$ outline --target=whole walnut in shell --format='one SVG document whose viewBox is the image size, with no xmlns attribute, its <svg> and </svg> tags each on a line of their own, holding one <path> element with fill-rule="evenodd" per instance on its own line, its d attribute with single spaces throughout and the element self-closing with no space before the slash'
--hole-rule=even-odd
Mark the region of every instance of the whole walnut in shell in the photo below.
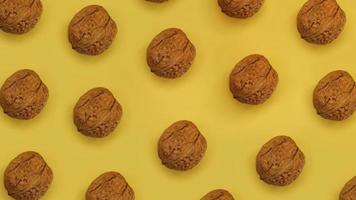
<svg viewBox="0 0 356 200">
<path fill-rule="evenodd" d="M 94 137 L 104 137 L 109 135 L 117 126 L 122 116 L 122 108 L 111 92 L 107 88 L 97 87 L 99 88 L 94 88 L 85 93 L 83 96 L 81 96 L 74 108 L 74 122 L 78 129 L 78 131 L 87 136 Z"/>
<path fill-rule="evenodd" d="M 205 153 L 207 148 L 207 144 L 206 140 L 195 125 L 189 121 L 183 120 L 174 123 L 164 131 L 159 140 L 158 147 L 158 155 L 162 162 L 162 164 L 171 169 L 177 170 L 184 171 L 191 169 L 197 165 L 203 157 Z"/>
<path fill-rule="evenodd" d="M 243 103 L 250 104 L 254 105 L 263 103 L 271 96 L 275 89 L 278 83 L 278 75 L 271 65 L 265 57 L 261 55 L 253 54 L 255 55 L 250 55 L 241 60 L 235 67 L 231 73 L 230 78 L 230 90 L 233 94 L 234 98 Z"/>
<path fill-rule="evenodd" d="M 4 31 L 10 33 L 17 34 L 21 34 L 26 33 L 32 29 L 37 23 L 41 16 L 43 8 L 40 0 L 4 0 L 0 2 L 0 28 Z"/>
<path fill-rule="evenodd" d="M 340 193 L 339 198 L 339 200 L 356 200 L 356 177 L 354 177 L 349 181 L 347 182 Z"/>
<path fill-rule="evenodd" d="M 304 155 L 293 140 L 289 137 L 285 136 L 279 136 L 272 139 L 263 145 L 257 156 L 256 161 L 256 167 L 257 171 L 260 176 L 261 180 L 269 184 L 281 186 L 284 186 L 292 183 L 301 173 L 305 163 L 305 159 Z"/>
<path fill-rule="evenodd" d="M 18 71 L 13 74 L 5 81 L 0 90 L 0 103 L 5 113 L 11 117 L 24 120 L 31 119 L 38 115 L 44 107 L 48 99 L 49 94 L 48 89 L 37 74 L 36 72 L 27 69 L 23 69 Z"/>
<path fill-rule="evenodd" d="M 218 0 L 218 3 L 222 11 L 223 12 L 227 15 L 231 17 L 240 18 L 244 19 L 252 16 L 257 13 L 260 9 L 264 2 L 264 0 Z"/>
<path fill-rule="evenodd" d="M 47 191 L 53 179 L 53 174 L 51 169 L 42 157 L 42 156 L 35 152 L 24 152 L 16 157 L 14 160 L 12 160 L 6 169 L 4 175 L 4 181 L 5 187 L 8 192 L 10 196 L 17 200 L 37 200 L 41 198 Z"/>
<path fill-rule="evenodd" d="M 333 41 L 339 36 L 343 29 L 346 22 L 346 16 L 344 12 L 335 0 L 310 0 L 304 4 L 299 13 L 297 19 L 297 27 L 300 34 L 303 39 L 311 43 L 318 44 L 327 44 Z"/>
<path fill-rule="evenodd" d="M 135 195 L 133 190 L 122 175 L 116 172 L 107 172 L 101 175 L 93 181 L 87 190 L 86 195 L 86 200 L 133 200 L 135 199 Z"/>
<path fill-rule="evenodd" d="M 73 49 L 80 53 L 88 55 L 98 55 L 102 53 L 110 47 L 117 33 L 117 26 L 115 22 L 109 15 L 107 11 L 102 7 L 98 5 L 91 5 L 84 8 L 77 13 L 71 21 L 69 25 L 68 32 L 68 37 Z"/>
<path fill-rule="evenodd" d="M 216 189 L 218 190 L 214 190 L 210 192 L 200 199 L 203 200 L 234 200 L 233 196 L 227 191 L 222 189 Z"/>
<path fill-rule="evenodd" d="M 334 71 L 328 74 L 320 80 L 316 87 L 314 91 L 313 98 L 313 103 L 316 110 L 319 115 L 326 119 L 339 121 L 346 119 L 352 115 L 356 108 L 356 94 L 355 83 L 353 79 L 350 74 L 345 71 L 340 70 Z"/>
<path fill-rule="evenodd" d="M 195 48 L 186 35 L 182 30 L 175 28 L 171 28 L 163 31 L 156 36 L 151 42 L 147 50 L 147 62 L 152 72 L 157 75 L 161 77 L 168 78 L 177 78 L 181 76 L 188 71 L 192 64 L 196 54 Z"/>
</svg>

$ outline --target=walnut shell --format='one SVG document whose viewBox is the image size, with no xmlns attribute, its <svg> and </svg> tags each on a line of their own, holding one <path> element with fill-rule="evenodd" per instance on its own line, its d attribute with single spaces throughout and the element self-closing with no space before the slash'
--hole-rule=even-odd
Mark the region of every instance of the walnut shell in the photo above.
<svg viewBox="0 0 356 200">
<path fill-rule="evenodd" d="M 340 193 L 339 198 L 339 200 L 356 200 L 356 176 L 351 179 L 351 180 L 347 182 Z"/>
<path fill-rule="evenodd" d="M 87 190 L 86 195 L 86 200 L 119 200 L 117 199 L 124 200 L 133 200 L 135 199 L 135 195 L 133 190 L 122 175 L 116 172 L 107 172 L 101 175 L 93 181 Z"/>
<path fill-rule="evenodd" d="M 304 4 L 299 13 L 297 19 L 297 27 L 300 34 L 303 39 L 311 43 L 318 44 L 327 44 L 333 41 L 339 36 L 343 29 L 346 22 L 346 16 L 343 10 L 339 7 L 338 3 L 334 0 L 309 0 Z"/>
<path fill-rule="evenodd" d="M 6 0 L 0 2 L 0 28 L 4 31 L 9 33 L 18 34 L 22 34 L 26 33 L 32 29 L 37 23 L 41 16 L 43 8 L 40 0 Z"/>
<path fill-rule="evenodd" d="M 250 55 L 241 60 L 235 67 L 231 73 L 230 78 L 230 90 L 233 94 L 234 98 L 243 103 L 255 105 L 264 103 L 271 96 L 275 89 L 278 83 L 278 74 L 273 68 L 265 57 L 261 55 L 253 54 L 255 55 Z"/>
<path fill-rule="evenodd" d="M 87 136 L 94 137 L 104 137 L 109 135 L 117 126 L 122 116 L 122 108 L 111 92 L 107 88 L 97 87 L 99 88 L 94 88 L 85 93 L 83 96 L 81 96 L 74 108 L 74 122 L 78 129 L 78 131 Z"/>
<path fill-rule="evenodd" d="M 197 165 L 203 157 L 205 153 L 207 148 L 207 144 L 206 140 L 195 125 L 189 121 L 184 120 L 176 122 L 167 128 L 161 136 L 159 140 L 158 147 L 158 155 L 162 162 L 162 164 L 171 169 L 177 170 L 184 171 L 191 169 Z"/>
<path fill-rule="evenodd" d="M 171 28 L 163 31 L 156 36 L 151 42 L 147 50 L 147 62 L 152 72 L 157 75 L 161 77 L 168 78 L 177 78 L 181 76 L 188 71 L 192 64 L 196 54 L 195 48 L 186 35 L 182 30 L 175 28 Z"/>
<path fill-rule="evenodd" d="M 53 179 L 53 174 L 51 169 L 42 157 L 42 156 L 35 152 L 24 152 L 16 157 L 14 160 L 12 160 L 6 169 L 4 175 L 4 181 L 5 187 L 8 192 L 10 196 L 17 200 L 37 200 L 41 198 L 47 191 Z"/>
<path fill-rule="evenodd" d="M 339 71 L 334 71 L 328 74 L 320 80 L 316 87 L 314 91 L 313 98 L 313 103 L 316 110 L 319 115 L 326 119 L 339 121 L 346 119 L 352 115 L 356 108 L 356 94 L 355 83 L 353 79 L 350 74 L 345 71 L 337 70 Z"/>
<path fill-rule="evenodd" d="M 31 119 L 38 115 L 44 107 L 48 99 L 49 95 L 48 89 L 37 74 L 37 73 L 31 70 L 27 69 L 23 69 L 18 71 L 13 74 L 5 81 L 0 90 L 0 104 L 6 114 L 13 118 L 26 120 Z"/>
<path fill-rule="evenodd" d="M 233 196 L 227 191 L 222 189 L 216 189 L 218 190 L 214 190 L 210 192 L 200 199 L 203 200 L 234 200 Z"/>
<path fill-rule="evenodd" d="M 145 0 L 147 1 L 157 3 L 162 3 L 167 1 L 169 0 Z"/>
<path fill-rule="evenodd" d="M 69 25 L 68 32 L 68 37 L 73 49 L 80 53 L 88 55 L 98 55 L 102 53 L 110 47 L 117 33 L 117 26 L 115 22 L 109 15 L 107 11 L 102 7 L 98 5 L 91 5 L 84 8 L 77 13 L 71 21 Z"/>
<path fill-rule="evenodd" d="M 257 171 L 260 176 L 261 180 L 269 184 L 283 186 L 290 184 L 300 175 L 304 166 L 305 160 L 303 152 L 299 149 L 295 142 L 289 137 L 285 136 L 279 136 L 274 138 L 269 141 L 262 147 L 257 156 L 256 161 L 256 167 Z"/>
<path fill-rule="evenodd" d="M 252 16 L 258 12 L 262 6 L 264 2 L 264 0 L 218 0 L 218 3 L 222 11 L 222 12 L 231 17 L 240 18 L 244 19 Z"/>
</svg>

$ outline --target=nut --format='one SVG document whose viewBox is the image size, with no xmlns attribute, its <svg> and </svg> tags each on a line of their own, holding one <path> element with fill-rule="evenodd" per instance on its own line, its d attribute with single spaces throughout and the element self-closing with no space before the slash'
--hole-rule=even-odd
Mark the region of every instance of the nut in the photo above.
<svg viewBox="0 0 356 200">
<path fill-rule="evenodd" d="M 231 73 L 230 78 L 230 90 L 233 94 L 234 98 L 243 103 L 255 105 L 264 103 L 273 93 L 278 83 L 278 74 L 273 68 L 265 57 L 261 55 L 253 54 L 255 55 L 250 55 L 241 60 L 235 67 Z"/>
<path fill-rule="evenodd" d="M 338 37 L 342 31 L 346 22 L 346 16 L 343 10 L 339 7 L 338 3 L 334 0 L 309 0 L 304 4 L 299 13 L 297 19 L 297 27 L 300 34 L 303 39 L 311 43 L 318 44 L 326 44 L 330 43 Z"/>
<path fill-rule="evenodd" d="M 91 5 L 84 8 L 77 13 L 74 17 L 70 23 L 68 31 L 68 37 L 73 49 L 80 53 L 88 55 L 98 55 L 102 53 L 110 47 L 117 33 L 117 26 L 108 13 L 103 7 L 96 5 Z"/>
<path fill-rule="evenodd" d="M 200 199 L 203 200 L 234 200 L 233 196 L 227 191 L 222 189 L 217 189 L 219 190 L 214 190 L 210 192 Z"/>
<path fill-rule="evenodd" d="M 316 110 L 319 115 L 326 119 L 339 121 L 346 119 L 352 115 L 356 108 L 356 94 L 355 83 L 353 79 L 350 74 L 345 71 L 337 70 L 339 71 L 334 71 L 328 74 L 320 80 L 314 91 L 313 98 L 313 103 Z"/>
<path fill-rule="evenodd" d="M 74 109 L 74 122 L 78 129 L 78 131 L 87 136 L 94 137 L 104 137 L 109 135 L 117 126 L 122 116 L 122 108 L 111 92 L 108 89 L 99 87 L 100 88 L 94 88 L 85 93 L 78 101 Z"/>
<path fill-rule="evenodd" d="M 171 28 L 163 31 L 156 36 L 151 42 L 147 50 L 147 62 L 152 72 L 157 75 L 161 77 L 168 78 L 177 78 L 181 76 L 188 71 L 192 64 L 196 53 L 194 45 L 190 41 L 182 30 L 175 28 Z"/>
<path fill-rule="evenodd" d="M 218 3 L 221 8 L 222 12 L 231 17 L 240 18 L 244 19 L 252 16 L 257 13 L 260 9 L 264 2 L 264 0 L 218 0 Z"/>
<path fill-rule="evenodd" d="M 293 140 L 289 137 L 285 136 L 279 136 L 274 138 L 269 141 L 262 147 L 257 156 L 256 161 L 256 167 L 257 171 L 260 176 L 261 180 L 269 184 L 283 186 L 290 184 L 300 175 L 304 166 L 305 160 L 304 155 Z"/>
<path fill-rule="evenodd" d="M 27 69 L 23 69 L 18 71 L 13 74 L 5 81 L 0 90 L 0 103 L 5 113 L 11 117 L 24 120 L 31 119 L 38 115 L 44 107 L 48 99 L 49 94 L 48 89 L 37 74 L 37 73 L 31 70 Z"/>
<path fill-rule="evenodd" d="M 349 181 L 347 182 L 340 193 L 339 198 L 339 200 L 356 200 L 356 177 L 354 177 Z"/>
<path fill-rule="evenodd" d="M 0 28 L 4 31 L 9 33 L 18 34 L 23 34 L 31 30 L 37 23 L 41 16 L 43 8 L 40 0 L 10 0 L 6 1 L 0 1 Z"/>
<path fill-rule="evenodd" d="M 207 148 L 207 144 L 206 140 L 195 125 L 189 121 L 183 120 L 174 123 L 164 131 L 159 140 L 158 147 L 158 155 L 162 162 L 162 164 L 171 169 L 177 170 L 184 171 L 191 169 L 197 165 L 203 157 L 205 153 Z"/>
<path fill-rule="evenodd" d="M 135 195 L 133 190 L 129 185 L 125 179 L 120 173 L 114 172 L 107 172 L 101 175 L 93 181 L 87 190 L 86 195 L 86 200 L 119 200 L 117 199 L 124 200 L 133 200 L 135 199 Z"/>
<path fill-rule="evenodd" d="M 5 171 L 4 177 L 4 181 L 5 187 L 8 192 L 10 196 L 17 200 L 37 200 L 41 198 L 47 191 L 53 179 L 53 175 L 52 171 L 45 161 L 42 156 L 35 152 L 24 152 L 11 161 Z"/>
</svg>

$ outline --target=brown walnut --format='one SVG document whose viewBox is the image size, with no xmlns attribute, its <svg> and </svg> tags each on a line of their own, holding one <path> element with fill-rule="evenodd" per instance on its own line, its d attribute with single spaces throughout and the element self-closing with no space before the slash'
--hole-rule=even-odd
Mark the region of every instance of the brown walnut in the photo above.
<svg viewBox="0 0 356 200">
<path fill-rule="evenodd" d="M 53 179 L 53 174 L 51 169 L 42 157 L 42 156 L 35 152 L 24 152 L 16 157 L 14 160 L 12 160 L 6 169 L 4 175 L 4 179 L 5 187 L 8 192 L 10 196 L 17 200 L 37 200 L 41 198 L 47 191 Z"/>
<path fill-rule="evenodd" d="M 40 0 L 4 0 L 0 2 L 0 28 L 4 31 L 10 33 L 17 34 L 21 34 L 26 33 L 32 29 L 37 23 L 41 16 L 43 8 Z"/>
<path fill-rule="evenodd" d="M 354 177 L 349 181 L 347 182 L 340 193 L 339 198 L 339 200 L 356 200 L 356 177 Z"/>
<path fill-rule="evenodd" d="M 93 181 L 87 190 L 86 195 L 86 200 L 133 200 L 135 199 L 135 195 L 133 190 L 122 175 L 116 172 L 107 172 L 101 175 Z"/>
<path fill-rule="evenodd" d="M 257 156 L 256 161 L 256 167 L 257 171 L 260 176 L 261 180 L 269 184 L 281 186 L 284 186 L 292 183 L 301 173 L 305 163 L 305 158 L 303 153 L 298 147 L 294 141 L 290 137 L 284 136 L 279 136 L 272 139 L 263 145 Z"/>
<path fill-rule="evenodd" d="M 74 122 L 78 129 L 78 131 L 87 136 L 94 137 L 104 137 L 109 135 L 117 126 L 121 118 L 122 114 L 122 108 L 111 92 L 108 89 L 99 87 L 100 88 L 94 88 L 85 93 L 83 96 L 81 96 L 74 108 Z"/>
<path fill-rule="evenodd" d="M 151 42 L 147 50 L 147 62 L 152 72 L 157 75 L 161 77 L 168 78 L 177 78 L 181 76 L 188 71 L 192 64 L 196 53 L 194 45 L 190 41 L 186 35 L 182 30 L 175 28 L 171 28 L 163 31 L 156 36 Z"/>
<path fill-rule="evenodd" d="M 230 78 L 230 90 L 233 94 L 234 98 L 243 103 L 250 104 L 254 105 L 264 103 L 271 96 L 275 89 L 278 83 L 278 74 L 273 68 L 265 57 L 261 55 L 254 54 L 246 57 L 237 64 L 231 73 Z"/>
<path fill-rule="evenodd" d="M 182 120 L 175 123 L 168 127 L 161 136 L 159 140 L 158 147 L 158 155 L 162 162 L 162 164 L 171 169 L 177 170 L 184 171 L 191 169 L 197 165 L 203 157 L 205 153 L 207 148 L 207 144 L 206 140 L 195 125 L 191 121 Z"/>
<path fill-rule="evenodd" d="M 203 200 L 234 200 L 233 196 L 227 191 L 222 189 L 216 189 L 218 190 L 214 190 L 210 192 L 200 199 Z"/>
<path fill-rule="evenodd" d="M 31 119 L 38 115 L 44 107 L 48 99 L 49 94 L 48 89 L 37 74 L 36 72 L 27 69 L 23 69 L 18 71 L 13 74 L 5 81 L 0 90 L 0 103 L 5 113 L 11 117 L 24 120 Z"/>
<path fill-rule="evenodd" d="M 244 19 L 252 16 L 257 13 L 260 9 L 264 2 L 264 0 L 218 0 L 218 3 L 222 11 L 223 12 L 227 15 L 231 17 L 240 18 Z"/>
<path fill-rule="evenodd" d="M 102 53 L 110 47 L 117 33 L 117 26 L 115 22 L 109 15 L 107 11 L 102 7 L 98 5 L 91 5 L 84 8 L 77 13 L 74 17 L 70 23 L 68 30 L 68 37 L 73 49 L 80 53 L 88 55 L 98 55 Z"/>
<path fill-rule="evenodd" d="M 346 22 L 346 16 L 344 12 L 335 0 L 308 0 L 303 6 L 300 11 L 297 18 L 297 27 L 300 34 L 303 39 L 311 43 L 318 44 L 327 44 L 333 41 L 339 36 L 343 29 Z"/>
<path fill-rule="evenodd" d="M 314 91 L 313 98 L 313 103 L 316 110 L 319 115 L 326 119 L 339 121 L 346 119 L 352 115 L 356 108 L 356 94 L 355 83 L 353 79 L 350 74 L 345 71 L 337 70 L 339 71 L 334 71 L 328 74 L 320 80 L 316 87 Z"/>
</svg>

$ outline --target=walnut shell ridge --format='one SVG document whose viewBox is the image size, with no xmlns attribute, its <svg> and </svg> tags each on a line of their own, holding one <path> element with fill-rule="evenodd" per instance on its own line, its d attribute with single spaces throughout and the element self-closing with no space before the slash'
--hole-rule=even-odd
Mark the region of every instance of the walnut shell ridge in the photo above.
<svg viewBox="0 0 356 200">
<path fill-rule="evenodd" d="M 218 0 L 218 3 L 220 7 L 222 12 L 231 17 L 244 19 L 252 16 L 258 12 L 262 6 L 264 2 L 264 0 Z"/>
<path fill-rule="evenodd" d="M 171 79 L 180 77 L 189 70 L 192 64 L 196 54 L 195 48 L 186 35 L 182 30 L 175 28 L 170 28 L 163 31 L 156 36 L 154 38 L 147 49 L 147 62 L 152 72 L 158 76 Z"/>
<path fill-rule="evenodd" d="M 174 123 L 165 130 L 161 136 L 158 143 L 158 155 L 162 162 L 162 164 L 171 169 L 177 170 L 184 171 L 191 169 L 199 163 L 203 157 L 205 153 L 207 148 L 207 144 L 206 140 L 195 125 L 191 121 L 182 120 Z"/>
<path fill-rule="evenodd" d="M 303 39 L 311 43 L 324 45 L 332 42 L 339 36 L 343 29 L 346 22 L 346 17 L 345 12 L 341 9 L 336 0 L 309 0 L 304 4 L 299 13 L 297 19 L 297 27 L 300 34 Z"/>
<path fill-rule="evenodd" d="M 269 62 L 265 57 L 261 55 L 254 54 L 246 57 L 239 62 L 232 71 L 230 75 L 230 90 L 234 97 L 234 98 L 243 103 L 254 105 L 261 104 L 265 102 L 272 94 L 277 86 L 278 82 L 278 75 Z"/>
<path fill-rule="evenodd" d="M 339 121 L 344 120 L 351 116 L 354 112 L 356 108 L 356 94 L 355 83 L 349 72 L 338 70 L 331 72 L 321 79 L 314 90 L 313 97 L 313 103 L 316 110 L 319 115 L 326 119 Z"/>
<path fill-rule="evenodd" d="M 356 176 L 354 177 L 346 183 L 341 191 L 339 196 L 339 200 L 356 200 Z"/>
<path fill-rule="evenodd" d="M 71 21 L 69 25 L 68 32 L 68 37 L 73 49 L 82 54 L 91 55 L 97 55 L 101 54 L 109 48 L 114 40 L 116 36 L 117 32 L 117 26 L 114 20 L 110 16 L 106 10 L 102 6 L 96 5 L 91 5 L 84 8 L 77 13 Z"/>
<path fill-rule="evenodd" d="M 83 96 L 81 96 L 74 108 L 74 122 L 77 127 L 78 131 L 87 136 L 100 138 L 108 136 L 117 126 L 122 116 L 122 107 L 109 90 L 105 88 L 99 87 L 98 88 L 94 88 L 85 93 Z"/>
<path fill-rule="evenodd" d="M 227 191 L 222 189 L 216 189 L 218 190 L 214 190 L 210 192 L 200 199 L 203 200 L 234 200 L 233 196 Z"/>
<path fill-rule="evenodd" d="M 92 182 L 88 188 L 86 194 L 86 200 L 119 200 L 117 199 L 124 200 L 133 200 L 135 199 L 135 195 L 133 190 L 122 175 L 120 173 L 114 172 L 107 172 L 101 175 Z"/>
<path fill-rule="evenodd" d="M 4 175 L 4 181 L 5 187 L 8 192 L 9 196 L 10 196 L 17 200 L 37 200 L 41 198 L 47 191 L 53 179 L 53 174 L 51 169 L 42 157 L 42 156 L 35 152 L 25 152 L 19 155 L 13 160 L 10 163 L 6 169 Z"/>
<path fill-rule="evenodd" d="M 294 141 L 290 137 L 284 136 L 278 136 L 273 138 L 264 145 L 262 147 L 257 156 L 256 161 L 256 169 L 261 179 L 265 182 L 269 184 L 280 186 L 284 186 L 292 183 L 301 173 L 305 163 L 305 158 L 303 153 L 298 147 Z"/>
<path fill-rule="evenodd" d="M 6 0 L 0 2 L 0 28 L 4 31 L 9 33 L 18 34 L 23 34 L 29 32 L 36 25 L 40 18 L 42 14 L 43 9 L 42 4 L 40 0 Z"/>
<path fill-rule="evenodd" d="M 42 81 L 36 72 L 28 69 L 24 69 L 18 71 L 13 74 L 5 81 L 0 90 L 0 104 L 6 114 L 13 118 L 25 120 L 31 119 L 38 115 L 42 110 L 46 104 L 49 96 L 48 88 L 46 86 Z"/>
</svg>

